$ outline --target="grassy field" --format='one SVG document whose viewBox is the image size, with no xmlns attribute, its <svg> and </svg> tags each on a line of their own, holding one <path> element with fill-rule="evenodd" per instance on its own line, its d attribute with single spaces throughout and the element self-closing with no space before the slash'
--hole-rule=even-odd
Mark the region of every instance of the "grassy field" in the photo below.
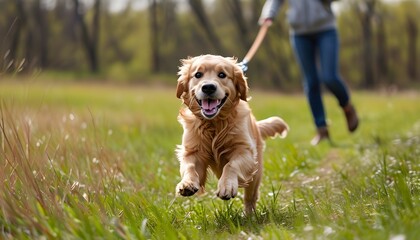
<svg viewBox="0 0 420 240">
<path fill-rule="evenodd" d="M 206 195 L 185 198 L 176 197 L 174 189 L 180 179 L 178 163 L 173 150 L 181 140 L 182 130 L 176 119 L 181 103 L 175 96 L 175 89 L 165 88 L 72 83 L 59 84 L 36 82 L 0 82 L 0 129 L 1 133 L 0 178 L 0 238 L 5 239 L 187 239 L 389 239 L 394 240 L 417 239 L 420 234 L 420 93 L 391 93 L 355 92 L 353 97 L 361 118 L 361 128 L 351 136 L 346 130 L 344 117 L 331 96 L 325 97 L 333 141 L 332 145 L 324 143 L 314 148 L 308 144 L 314 132 L 305 98 L 299 94 L 291 95 L 253 91 L 250 103 L 258 119 L 278 114 L 289 123 L 291 130 L 287 139 L 271 139 L 267 141 L 264 163 L 265 168 L 257 214 L 247 218 L 242 212 L 242 192 L 232 201 L 223 201 L 215 197 L 217 179 L 210 177 Z"/>
</svg>

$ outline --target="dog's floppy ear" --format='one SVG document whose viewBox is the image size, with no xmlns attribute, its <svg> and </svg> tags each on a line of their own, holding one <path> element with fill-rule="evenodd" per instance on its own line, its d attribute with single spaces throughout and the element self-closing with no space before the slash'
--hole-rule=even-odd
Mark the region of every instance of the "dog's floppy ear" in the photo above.
<svg viewBox="0 0 420 240">
<path fill-rule="evenodd" d="M 188 81 L 190 77 L 189 75 L 191 64 L 193 61 L 194 60 L 190 57 L 186 58 L 188 59 L 181 59 L 181 65 L 179 68 L 178 76 L 179 76 L 177 81 L 178 81 L 176 90 L 176 94 L 177 98 L 181 98 L 181 97 L 183 93 L 188 91 Z"/>
<path fill-rule="evenodd" d="M 177 98 L 181 98 L 182 94 L 185 92 L 185 88 L 184 81 L 182 78 L 182 77 L 181 75 L 178 79 L 177 87 L 176 90 L 176 94 Z"/>
<path fill-rule="evenodd" d="M 236 64 L 236 60 L 235 62 L 234 67 L 234 75 L 235 81 L 234 79 L 235 85 L 235 86 L 240 96 L 240 99 L 246 101 L 247 101 L 248 89 L 247 79 L 239 65 Z"/>
</svg>

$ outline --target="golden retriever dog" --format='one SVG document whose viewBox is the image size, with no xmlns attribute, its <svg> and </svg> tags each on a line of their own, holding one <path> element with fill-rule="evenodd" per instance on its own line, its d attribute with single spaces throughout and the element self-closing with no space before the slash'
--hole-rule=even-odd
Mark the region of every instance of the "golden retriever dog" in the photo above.
<svg viewBox="0 0 420 240">
<path fill-rule="evenodd" d="M 287 124 L 280 117 L 272 117 L 257 122 L 247 102 L 248 85 L 245 76 L 237 63 L 236 59 L 212 55 L 202 55 L 181 60 L 182 64 L 179 69 L 176 96 L 181 99 L 186 107 L 182 108 L 179 113 L 178 119 L 183 127 L 182 145 L 178 146 L 177 153 L 180 164 L 180 172 L 182 179 L 176 186 L 176 193 L 183 196 L 190 196 L 199 191 L 204 191 L 208 171 L 209 167 L 218 178 L 217 196 L 225 201 L 237 196 L 239 186 L 244 188 L 244 207 L 247 214 L 255 212 L 263 169 L 262 161 L 263 157 L 264 139 L 277 136 L 285 137 L 289 129 Z"/>
</svg>

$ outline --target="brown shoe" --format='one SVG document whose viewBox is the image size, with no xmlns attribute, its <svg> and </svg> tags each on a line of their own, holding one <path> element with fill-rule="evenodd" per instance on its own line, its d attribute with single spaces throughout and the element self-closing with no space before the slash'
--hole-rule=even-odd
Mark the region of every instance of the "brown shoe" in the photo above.
<svg viewBox="0 0 420 240">
<path fill-rule="evenodd" d="M 314 146 L 319 144 L 322 140 L 330 140 L 329 135 L 328 128 L 326 127 L 321 127 L 317 129 L 317 135 L 312 139 L 310 143 Z"/>
<path fill-rule="evenodd" d="M 359 124 L 359 120 L 355 109 L 352 104 L 349 103 L 347 106 L 343 107 L 343 111 L 344 111 L 347 122 L 348 129 L 350 132 L 354 132 L 357 128 Z"/>
</svg>

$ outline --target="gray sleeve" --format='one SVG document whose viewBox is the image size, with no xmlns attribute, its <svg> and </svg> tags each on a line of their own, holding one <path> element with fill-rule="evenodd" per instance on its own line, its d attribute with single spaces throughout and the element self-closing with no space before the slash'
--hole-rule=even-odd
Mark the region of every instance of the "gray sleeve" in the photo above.
<svg viewBox="0 0 420 240">
<path fill-rule="evenodd" d="M 266 19 L 271 18 L 269 19 L 274 19 L 277 15 L 279 11 L 281 5 L 283 4 L 284 0 L 266 0 L 266 1 L 263 7 L 258 23 L 261 25 L 264 21 Z"/>
</svg>

